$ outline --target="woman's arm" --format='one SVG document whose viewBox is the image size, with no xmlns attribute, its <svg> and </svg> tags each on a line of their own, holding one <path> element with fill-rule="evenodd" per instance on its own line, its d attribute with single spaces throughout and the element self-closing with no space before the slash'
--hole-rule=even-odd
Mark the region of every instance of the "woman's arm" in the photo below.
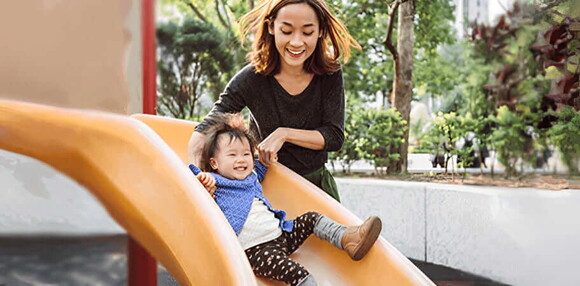
<svg viewBox="0 0 580 286">
<path fill-rule="evenodd" d="M 323 149 L 327 151 L 336 151 L 340 149 L 344 142 L 345 103 L 344 88 L 342 70 L 339 70 L 324 82 L 322 89 L 326 92 L 323 99 L 322 108 L 322 125 L 314 130 L 321 132 L 326 144 Z"/>
<path fill-rule="evenodd" d="M 201 132 L 195 131 L 192 134 L 188 143 L 188 162 L 189 164 L 193 164 L 197 166 L 202 166 L 202 154 L 206 135 L 202 134 Z"/>
<path fill-rule="evenodd" d="M 325 147 L 325 139 L 319 131 L 315 130 L 305 130 L 282 127 L 279 127 L 257 146 L 259 152 L 260 160 L 263 164 L 267 166 L 277 161 L 277 153 L 285 142 L 287 142 L 306 148 L 314 150 L 323 150 Z"/>
</svg>

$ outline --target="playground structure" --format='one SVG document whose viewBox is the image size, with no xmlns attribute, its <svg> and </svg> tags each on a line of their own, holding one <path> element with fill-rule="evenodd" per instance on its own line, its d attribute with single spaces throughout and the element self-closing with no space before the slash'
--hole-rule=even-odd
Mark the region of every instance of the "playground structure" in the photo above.
<svg viewBox="0 0 580 286">
<path fill-rule="evenodd" d="M 0 56 L 0 149 L 32 157 L 48 164 L 83 185 L 97 197 L 111 215 L 137 243 L 133 243 L 129 255 L 129 285 L 156 285 L 148 273 L 156 262 L 143 251 L 139 245 L 164 265 L 182 285 L 232 285 L 279 284 L 255 278 L 234 234 L 219 209 L 185 166 L 185 155 L 187 142 L 195 123 L 144 115 L 126 116 L 132 113 L 155 113 L 155 74 L 153 1 L 139 0 L 84 2 L 66 0 L 62 1 L 20 1 L 0 4 L 0 30 L 5 37 Z M 431 281 L 385 240 L 380 239 L 364 260 L 354 263 L 343 253 L 312 237 L 294 256 L 315 274 L 318 280 L 336 285 L 375 285 L 378 280 L 395 285 L 432 285 Z M 263 187 L 274 206 L 288 211 L 291 217 L 309 210 L 320 211 L 344 224 L 356 224 L 362 221 L 318 189 L 283 166 L 277 164 L 269 171 Z M 25 16 L 28 22 L 18 21 Z M 14 30 L 12 23 L 20 23 Z"/>
</svg>

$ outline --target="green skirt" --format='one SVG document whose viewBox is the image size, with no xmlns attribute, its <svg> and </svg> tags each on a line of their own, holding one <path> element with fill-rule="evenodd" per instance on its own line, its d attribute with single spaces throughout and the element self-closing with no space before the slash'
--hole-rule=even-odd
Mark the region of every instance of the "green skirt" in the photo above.
<svg viewBox="0 0 580 286">
<path fill-rule="evenodd" d="M 322 167 L 310 173 L 303 175 L 303 177 L 320 188 L 340 203 L 340 201 L 338 190 L 336 183 L 332 175 L 324 165 Z"/>
</svg>

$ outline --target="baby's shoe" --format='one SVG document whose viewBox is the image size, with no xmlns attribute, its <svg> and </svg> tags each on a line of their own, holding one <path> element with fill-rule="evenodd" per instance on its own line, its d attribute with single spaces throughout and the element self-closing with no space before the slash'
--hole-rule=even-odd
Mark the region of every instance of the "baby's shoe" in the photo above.
<svg viewBox="0 0 580 286">
<path fill-rule="evenodd" d="M 373 216 L 367 219 L 361 226 L 350 226 L 345 231 L 342 238 L 342 246 L 343 248 L 353 260 L 357 261 L 361 259 L 365 256 L 379 236 L 382 228 L 382 223 L 379 217 Z"/>
</svg>

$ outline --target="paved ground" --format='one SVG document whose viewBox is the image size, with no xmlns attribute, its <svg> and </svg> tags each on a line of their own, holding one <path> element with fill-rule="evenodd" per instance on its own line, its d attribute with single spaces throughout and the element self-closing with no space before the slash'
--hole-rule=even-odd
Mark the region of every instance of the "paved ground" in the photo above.
<svg viewBox="0 0 580 286">
<path fill-rule="evenodd" d="M 126 249 L 127 239 L 125 235 L 117 236 L 78 238 L 28 238 L 0 237 L 0 286 L 60 285 L 121 286 L 127 285 L 127 266 Z M 158 270 L 158 286 L 179 285 L 161 265 Z"/>
<path fill-rule="evenodd" d="M 125 254 L 126 250 L 127 238 L 123 235 L 118 236 L 67 238 L 60 237 L 54 238 L 28 238 L 0 237 L 0 286 L 20 286 L 37 285 L 50 286 L 54 285 L 105 286 L 126 285 L 127 259 Z M 445 267 L 417 261 L 412 261 L 439 286 L 496 286 L 503 285 L 486 279 Z M 159 265 L 158 272 L 158 286 L 175 286 L 179 285 L 163 267 Z"/>
<path fill-rule="evenodd" d="M 411 259 L 412 262 L 424 273 L 439 286 L 502 286 L 507 284 L 499 283 L 485 278 L 444 266 L 424 262 Z"/>
</svg>

